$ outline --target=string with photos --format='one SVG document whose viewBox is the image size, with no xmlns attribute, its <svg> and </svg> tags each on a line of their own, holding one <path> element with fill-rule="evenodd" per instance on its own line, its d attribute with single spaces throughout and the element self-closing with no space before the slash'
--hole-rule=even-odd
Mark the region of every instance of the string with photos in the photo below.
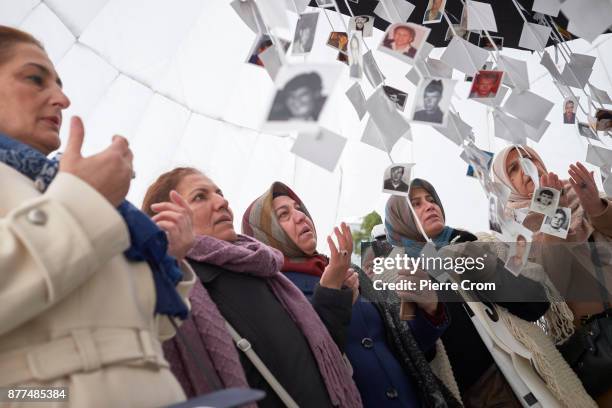
<svg viewBox="0 0 612 408">
<path fill-rule="evenodd" d="M 547 21 L 545 16 L 545 22 L 552 30 L 554 36 L 553 40 L 557 46 L 565 47 L 566 56 L 571 56 L 573 52 L 568 44 L 562 41 L 561 34 L 558 30 L 557 26 L 552 22 Z M 611 38 L 612 36 L 607 38 L 607 39 L 592 47 L 588 52 L 596 48 L 600 57 L 598 60 L 602 65 L 609 81 L 610 81 L 608 74 L 607 69 L 599 52 L 599 46 L 604 42 Z M 603 165 L 598 166 L 602 174 L 605 174 L 605 179 L 611 174 L 609 169 L 612 165 L 612 163 L 608 163 L 608 165 L 604 167 Z M 599 158 L 602 163 L 606 163 L 608 161 L 600 155 L 599 150 L 593 148 L 592 152 Z M 602 108 L 604 108 L 603 104 L 599 101 L 597 101 Z M 589 107 L 589 115 L 591 114 L 590 105 Z M 582 92 L 586 93 L 584 88 L 582 88 Z M 564 58 L 567 63 L 568 59 L 564 57 Z M 589 99 L 592 103 L 592 99 L 590 96 Z M 586 140 L 592 145 L 589 139 Z M 591 85 L 588 80 L 587 84 Z M 605 132 L 610 135 L 609 131 Z"/>
<path fill-rule="evenodd" d="M 191 115 L 195 115 L 218 122 L 238 130 L 251 132 L 255 133 L 258 137 L 262 134 L 260 130 L 228 121 L 219 116 L 214 116 L 204 112 L 197 110 L 169 94 L 153 88 L 151 85 L 145 82 L 134 75 L 126 72 L 113 62 L 110 58 L 88 44 L 81 41 L 80 36 L 75 32 L 73 27 L 64 21 L 64 16 L 55 9 L 54 4 L 41 0 L 39 3 L 32 7 L 17 26 L 21 26 L 24 21 L 37 10 L 40 6 L 45 5 L 57 19 L 74 38 L 73 46 L 77 44 L 98 57 L 114 70 L 117 71 L 117 75 L 109 83 L 107 87 L 107 92 L 111 89 L 113 84 L 122 76 L 147 89 L 151 90 L 153 95 L 158 95 L 184 109 Z M 68 53 L 68 51 L 59 58 L 57 64 L 60 65 Z M 275 134 L 269 134 L 279 138 L 287 138 L 287 135 Z"/>
<path fill-rule="evenodd" d="M 529 25 L 527 20 L 520 5 L 514 0 L 512 1 L 517 11 L 523 20 L 524 22 L 524 27 L 530 30 L 533 36 L 538 42 L 542 49 L 546 49 L 546 43 L 543 44 L 541 38 L 533 30 Z M 566 62 L 566 67 L 578 85 L 580 83 L 568 60 L 561 51 L 561 55 Z M 588 117 L 589 115 L 581 105 L 579 100 L 574 93 L 571 88 L 565 84 L 571 95 L 578 103 L 578 105 L 584 114 Z M 537 55 L 541 58 L 544 54 L 536 50 Z M 581 89 L 585 95 L 589 96 L 583 86 Z M 591 100 L 589 106 L 589 113 L 590 111 L 590 105 L 595 106 Z M 587 143 L 592 144 L 590 140 L 587 137 Z M 551 32 L 555 30 L 551 30 Z M 590 96 L 588 99 L 590 100 Z"/>
<path fill-rule="evenodd" d="M 427 235 L 416 213 L 409 198 L 410 197 L 406 197 L 407 202 L 412 214 L 416 222 L 417 227 L 427 242 L 432 242 L 431 238 Z M 355 16 L 346 0 L 344 0 L 347 7 L 348 7 L 351 18 Z M 391 165 L 395 163 L 389 151 L 385 150 L 391 162 Z M 381 133 L 379 131 L 378 134 L 381 142 L 384 147 L 385 145 L 384 140 Z M 384 0 L 382 3 L 386 13 L 390 16 L 389 10 L 386 6 Z M 341 15 L 337 5 L 336 0 L 333 0 L 333 2 L 337 12 Z M 383 78 L 382 86 L 385 86 L 385 81 Z M 414 144 L 410 144 L 413 149 Z M 362 40 L 365 44 L 365 41 L 362 37 Z M 348 26 L 347 28 L 347 36 L 348 34 Z M 411 154 L 413 152 L 411 148 Z"/>
<path fill-rule="evenodd" d="M 348 27 L 342 16 L 342 15 L 339 10 L 336 0 L 333 0 L 334 7 L 338 15 L 342 21 L 346 31 L 348 37 Z M 392 158 L 390 151 L 385 150 L 385 151 L 392 165 L 396 162 Z M 384 138 L 380 132 L 377 132 L 379 138 L 381 143 L 382 143 L 382 146 L 385 146 Z M 330 25 L 331 30 L 334 31 L 334 27 L 333 26 L 330 19 L 328 17 L 328 21 Z M 351 11 L 349 7 L 349 11 L 352 16 L 353 16 L 352 9 Z M 324 13 L 326 13 L 327 9 L 323 8 Z M 383 78 L 383 83 L 382 81 L 383 86 L 385 85 L 384 80 Z M 365 41 L 362 37 L 362 40 L 365 45 Z"/>
</svg>

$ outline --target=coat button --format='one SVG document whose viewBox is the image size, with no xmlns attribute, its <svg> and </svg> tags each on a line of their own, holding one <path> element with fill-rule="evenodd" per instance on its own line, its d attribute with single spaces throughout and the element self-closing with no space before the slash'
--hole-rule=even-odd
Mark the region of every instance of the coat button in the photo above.
<svg viewBox="0 0 612 408">
<path fill-rule="evenodd" d="M 47 214 L 43 210 L 37 209 L 33 209 L 28 212 L 26 217 L 29 222 L 35 225 L 39 225 L 41 226 L 45 224 L 46 224 L 48 218 Z"/>
<path fill-rule="evenodd" d="M 398 391 L 394 388 L 389 388 L 386 392 L 386 396 L 390 399 L 394 399 L 398 398 Z"/>
<path fill-rule="evenodd" d="M 364 348 L 369 349 L 373 347 L 373 340 L 370 338 L 367 337 L 362 339 L 361 343 Z"/>
</svg>

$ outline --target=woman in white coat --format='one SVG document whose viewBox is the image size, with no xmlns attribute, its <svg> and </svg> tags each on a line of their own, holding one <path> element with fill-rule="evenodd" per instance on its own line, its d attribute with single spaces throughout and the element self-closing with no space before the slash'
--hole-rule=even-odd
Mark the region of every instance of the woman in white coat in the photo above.
<svg viewBox="0 0 612 408">
<path fill-rule="evenodd" d="M 70 105 L 54 67 L 40 43 L 29 34 L 0 25 L 0 199 L 0 387 L 68 387 L 67 398 L 49 405 L 83 407 L 141 407 L 164 406 L 184 399 L 184 394 L 168 368 L 158 338 L 172 336 L 168 320 L 162 314 L 185 317 L 188 306 L 181 300 L 194 281 L 193 271 L 183 263 L 179 266 L 169 254 L 181 260 L 193 241 L 188 206 L 178 198 L 160 224 L 167 232 L 170 245 L 166 254 L 166 234 L 124 200 L 132 175 L 132 154 L 125 139 L 117 135 L 107 149 L 92 157 L 82 157 L 80 153 L 84 132 L 80 119 L 73 117 L 68 144 L 59 165 L 46 157 L 60 146 L 59 132 L 63 110 Z M 14 400 L 10 406 L 21 406 Z"/>
</svg>

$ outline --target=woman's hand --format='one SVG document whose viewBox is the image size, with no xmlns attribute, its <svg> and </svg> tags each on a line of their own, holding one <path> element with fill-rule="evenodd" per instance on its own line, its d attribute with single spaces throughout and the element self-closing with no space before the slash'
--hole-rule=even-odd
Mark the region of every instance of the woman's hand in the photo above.
<svg viewBox="0 0 612 408">
<path fill-rule="evenodd" d="M 156 203 L 151 206 L 152 210 L 157 213 L 152 219 L 160 228 L 166 232 L 169 244 L 168 249 L 168 254 L 174 257 L 179 261 L 185 258 L 186 254 L 193 246 L 195 239 L 195 234 L 193 228 L 193 213 L 187 202 L 173 189 L 170 193 L 171 202 Z"/>
<path fill-rule="evenodd" d="M 345 223 L 341 223 L 341 229 L 335 226 L 334 230 L 338 243 L 338 249 L 330 236 L 327 237 L 327 240 L 331 255 L 330 260 L 321 277 L 320 282 L 320 286 L 333 289 L 341 289 L 347 272 L 350 267 L 350 261 L 353 248 L 353 240 L 351 232 L 349 228 Z"/>
<path fill-rule="evenodd" d="M 555 189 L 560 191 L 563 189 L 563 185 L 559 178 L 555 173 L 551 172 L 547 173 L 544 173 L 540 178 L 540 186 L 543 187 L 547 187 Z"/>
<path fill-rule="evenodd" d="M 568 172 L 570 176 L 570 182 L 576 193 L 584 210 L 588 215 L 593 216 L 601 214 L 606 208 L 606 204 L 604 204 L 599 195 L 599 192 L 595 181 L 593 172 L 589 172 L 584 165 L 577 161 L 576 164 L 571 164 Z"/>
<path fill-rule="evenodd" d="M 555 189 L 563 193 L 563 184 L 559 178 L 556 174 L 552 172 L 543 173 L 540 179 L 540 187 L 546 187 Z M 567 206 L 567 197 L 565 194 L 561 194 L 559 201 L 559 206 L 563 207 Z"/>
<path fill-rule="evenodd" d="M 413 275 L 408 271 L 400 271 L 398 277 L 398 281 L 410 282 L 414 282 L 413 286 L 417 289 L 410 291 L 397 291 L 398 297 L 403 301 L 416 303 L 423 311 L 430 315 L 434 315 L 438 306 L 438 299 L 436 291 L 428 289 L 420 290 L 420 282 L 423 281 L 430 280 L 429 276 L 424 272 L 418 269 Z"/>
<path fill-rule="evenodd" d="M 352 303 L 355 303 L 359 295 L 359 277 L 357 273 L 350 267 L 347 271 L 345 279 L 342 285 L 352 290 L 353 298 Z"/>
</svg>

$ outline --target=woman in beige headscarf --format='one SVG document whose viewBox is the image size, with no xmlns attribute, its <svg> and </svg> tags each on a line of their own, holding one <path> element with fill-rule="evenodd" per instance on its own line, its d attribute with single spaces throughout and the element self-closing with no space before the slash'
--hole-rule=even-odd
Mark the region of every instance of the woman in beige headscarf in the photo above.
<svg viewBox="0 0 612 408">
<path fill-rule="evenodd" d="M 522 224 L 534 232 L 533 241 L 538 244 L 530 254 L 535 257 L 537 262 L 542 264 L 559 291 L 565 295 L 566 302 L 574 314 L 574 325 L 578 327 L 595 315 L 611 311 L 610 306 L 610 283 L 606 284 L 601 278 L 596 279 L 598 264 L 604 268 L 599 267 L 600 271 L 610 264 L 609 257 L 601 253 L 601 243 L 612 243 L 612 206 L 609 197 L 601 196 L 594 179 L 593 172 L 589 172 L 583 164 L 578 162 L 569 166 L 569 180 L 560 180 L 555 173 L 549 172 L 541 158 L 533 148 L 525 146 L 509 146 L 498 153 L 494 159 L 492 169 L 495 180 L 507 186 L 511 192 L 508 199 L 507 210 L 515 210 L 530 207 L 535 185 L 530 176 L 526 174 L 520 163 L 521 156 L 530 159 L 537 169 L 541 187 L 549 187 L 561 191 L 559 206 L 571 209 L 571 219 L 568 234 L 565 240 L 539 231 L 544 215 L 529 211 Z M 589 390 L 592 396 L 598 399 L 598 403 L 612 403 L 612 391 L 608 390 L 599 396 Z"/>
<path fill-rule="evenodd" d="M 526 146 L 509 146 L 498 153 L 493 161 L 492 170 L 495 180 L 507 186 L 511 191 L 507 207 L 511 209 L 529 208 L 534 190 L 534 184 L 530 177 L 524 172 L 519 162 L 521 157 L 530 158 L 538 170 L 541 187 L 550 187 L 562 191 L 559 207 L 569 207 L 571 211 L 571 225 L 566 241 L 581 243 L 587 241 L 592 237 L 595 241 L 612 241 L 612 208 L 609 198 L 601 198 L 595 182 L 593 172 L 589 172 L 584 165 L 579 162 L 570 165 L 568 172 L 571 179 L 561 180 L 554 172 L 548 172 L 541 158 L 533 148 Z M 522 224 L 534 232 L 538 231 L 543 220 L 543 215 L 535 213 L 530 213 Z M 534 234 L 534 241 L 554 242 L 554 237 L 542 234 Z"/>
</svg>

